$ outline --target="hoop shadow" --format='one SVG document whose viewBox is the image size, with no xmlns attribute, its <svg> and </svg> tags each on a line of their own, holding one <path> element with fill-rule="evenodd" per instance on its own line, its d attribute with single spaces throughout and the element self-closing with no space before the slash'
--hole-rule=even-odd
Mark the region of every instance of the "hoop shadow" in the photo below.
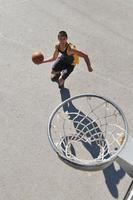
<svg viewBox="0 0 133 200">
<path fill-rule="evenodd" d="M 95 136 L 96 137 L 95 133 L 101 133 L 101 131 L 96 122 L 91 122 L 93 121 L 92 119 L 88 117 L 86 118 L 84 113 L 76 108 L 71 101 L 69 103 L 64 105 L 63 107 L 63 111 L 68 113 L 69 117 L 69 120 L 72 120 L 77 133 L 79 133 L 79 138 L 80 136 L 83 137 L 80 134 L 81 129 L 82 131 L 86 132 L 86 128 L 83 129 L 83 126 L 85 126 L 89 123 L 90 124 L 88 127 L 90 131 L 91 129 L 91 135 L 94 134 Z M 121 179 L 125 176 L 125 173 L 123 169 L 121 168 L 118 170 L 116 170 L 114 164 L 112 163 L 111 165 L 103 170 L 103 172 L 105 179 L 106 184 L 110 192 L 114 198 L 118 198 L 118 192 L 117 185 Z M 83 146 L 91 153 L 92 157 L 95 158 L 99 155 L 100 149 L 96 142 L 94 142 L 91 144 L 90 144 L 87 142 L 82 141 Z M 69 98 L 70 98 L 70 93 L 69 89 L 65 88 L 64 88 L 60 90 L 61 98 L 62 102 Z M 72 146 L 72 152 L 75 156 L 76 154 L 76 153 Z M 78 126 L 78 130 L 77 127 L 77 123 L 82 121 L 82 124 L 79 123 Z M 110 157 L 109 153 L 108 155 L 107 153 L 106 158 Z M 104 141 L 103 135 L 101 135 L 101 136 L 103 140 L 101 141 Z M 78 117 L 77 114 L 77 113 L 79 113 Z M 105 142 L 104 145 L 106 145 Z M 75 121 L 73 120 L 76 119 Z M 88 132 L 87 134 L 89 134 Z M 96 139 L 98 138 L 94 138 Z M 70 113 L 72 114 L 69 114 Z"/>
</svg>

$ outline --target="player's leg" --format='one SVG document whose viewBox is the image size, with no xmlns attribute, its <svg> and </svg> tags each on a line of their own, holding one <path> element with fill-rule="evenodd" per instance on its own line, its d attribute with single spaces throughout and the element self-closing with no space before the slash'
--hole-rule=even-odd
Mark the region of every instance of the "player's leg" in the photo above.
<svg viewBox="0 0 133 200">
<path fill-rule="evenodd" d="M 59 72 L 57 72 L 53 70 L 51 72 L 51 81 L 56 82 L 57 82 L 61 74 L 59 70 Z"/>
<path fill-rule="evenodd" d="M 59 79 L 59 88 L 61 88 L 65 85 L 64 84 L 65 81 L 72 72 L 73 71 L 75 66 L 73 65 L 68 65 L 62 72 L 62 74 Z"/>
<path fill-rule="evenodd" d="M 61 59 L 59 57 L 56 62 L 54 64 L 52 68 L 51 75 L 51 81 L 56 81 L 57 82 L 61 74 L 62 66 L 63 64 Z"/>
</svg>

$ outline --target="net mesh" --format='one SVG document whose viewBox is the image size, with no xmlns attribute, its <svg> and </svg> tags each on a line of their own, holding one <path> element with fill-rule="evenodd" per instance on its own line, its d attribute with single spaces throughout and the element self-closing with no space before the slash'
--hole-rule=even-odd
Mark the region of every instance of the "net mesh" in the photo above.
<svg viewBox="0 0 133 200">
<path fill-rule="evenodd" d="M 57 110 L 52 120 L 51 127 L 51 134 L 52 140 L 60 156 L 64 157 L 72 162 L 84 164 L 95 164 L 111 158 L 111 157 L 117 153 L 124 141 L 126 132 L 124 123 L 121 115 L 118 109 L 114 107 L 111 103 L 105 100 L 94 97 L 85 97 L 79 98 L 67 101 L 64 105 Z"/>
</svg>

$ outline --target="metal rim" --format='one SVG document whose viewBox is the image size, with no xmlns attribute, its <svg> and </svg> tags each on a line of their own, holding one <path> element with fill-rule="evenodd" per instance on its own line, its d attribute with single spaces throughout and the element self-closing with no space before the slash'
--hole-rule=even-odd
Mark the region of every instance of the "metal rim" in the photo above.
<svg viewBox="0 0 133 200">
<path fill-rule="evenodd" d="M 102 96 L 101 96 L 94 94 L 90 94 L 86 93 L 84 94 L 77 95 L 73 97 L 71 97 L 67 99 L 63 102 L 58 105 L 54 110 L 50 116 L 48 123 L 48 138 L 51 145 L 53 149 L 58 155 L 60 157 L 67 161 L 67 164 L 72 163 L 69 165 L 73 165 L 73 164 L 78 166 L 78 168 L 83 167 L 85 170 L 85 167 L 88 171 L 90 167 L 91 171 L 92 170 L 94 166 L 94 170 L 99 167 L 99 169 L 103 167 L 100 166 L 108 164 L 109 162 L 112 163 L 118 155 L 121 152 L 125 145 L 128 137 L 128 125 L 127 120 L 123 112 L 119 106 L 111 100 Z M 109 158 L 98 163 L 92 164 L 80 164 L 74 161 L 71 161 L 64 156 L 60 154 L 58 149 L 54 143 L 51 136 L 51 127 L 52 121 L 57 111 L 65 104 L 69 101 L 70 101 L 74 100 L 78 98 L 82 98 L 84 97 L 93 97 L 101 99 L 109 103 L 117 109 L 121 116 L 123 120 L 125 129 L 125 136 L 124 141 L 120 148 L 117 152 L 117 153 L 113 155 Z"/>
</svg>

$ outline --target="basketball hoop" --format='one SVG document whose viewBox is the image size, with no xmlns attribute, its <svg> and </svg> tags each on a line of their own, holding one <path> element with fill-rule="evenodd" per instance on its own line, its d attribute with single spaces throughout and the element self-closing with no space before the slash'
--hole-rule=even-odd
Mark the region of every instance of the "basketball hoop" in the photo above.
<svg viewBox="0 0 133 200">
<path fill-rule="evenodd" d="M 112 101 L 101 96 L 90 94 L 83 94 L 68 99 L 59 105 L 53 112 L 50 117 L 48 125 L 48 136 L 50 144 L 61 160 L 73 167 L 78 169 L 91 171 L 100 170 L 105 168 L 111 164 L 116 158 L 123 148 L 127 140 L 128 132 L 128 128 L 127 121 L 121 109 Z"/>
</svg>

